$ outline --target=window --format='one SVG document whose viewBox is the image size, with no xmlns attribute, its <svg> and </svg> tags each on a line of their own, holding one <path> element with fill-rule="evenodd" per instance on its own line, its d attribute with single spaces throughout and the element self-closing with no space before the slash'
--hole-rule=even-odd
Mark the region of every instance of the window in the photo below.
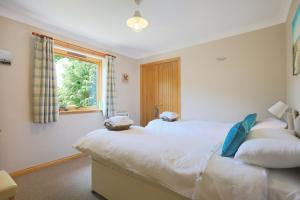
<svg viewBox="0 0 300 200">
<path fill-rule="evenodd" d="M 101 90 L 102 64 L 101 60 L 93 57 L 86 56 L 86 54 L 76 51 L 76 53 L 66 50 L 58 48 L 54 48 L 54 61 L 57 73 L 58 95 L 59 105 L 61 114 L 68 113 L 95 112 L 99 110 L 101 103 Z"/>
</svg>

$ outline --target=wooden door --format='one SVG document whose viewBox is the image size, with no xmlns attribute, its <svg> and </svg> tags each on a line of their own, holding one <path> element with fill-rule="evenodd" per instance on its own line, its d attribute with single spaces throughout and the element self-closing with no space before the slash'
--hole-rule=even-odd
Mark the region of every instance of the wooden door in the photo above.
<svg viewBox="0 0 300 200">
<path fill-rule="evenodd" d="M 164 111 L 171 111 L 180 114 L 180 58 L 175 58 L 173 59 L 163 60 L 161 61 L 144 64 L 141 65 L 140 75 L 141 75 L 141 114 L 141 125 L 144 126 L 150 121 L 160 116 L 158 115 Z"/>
<path fill-rule="evenodd" d="M 141 112 L 140 110 L 141 116 L 141 125 L 144 126 L 150 121 L 155 118 L 157 114 L 155 109 L 154 111 L 154 109 L 158 101 L 157 99 L 158 95 L 157 96 L 158 89 L 157 91 L 158 85 L 158 78 L 157 67 L 152 65 L 142 65 L 141 68 L 140 74 L 141 82 L 140 86 L 141 92 L 140 91 L 141 99 L 140 105 L 141 107 Z"/>
</svg>

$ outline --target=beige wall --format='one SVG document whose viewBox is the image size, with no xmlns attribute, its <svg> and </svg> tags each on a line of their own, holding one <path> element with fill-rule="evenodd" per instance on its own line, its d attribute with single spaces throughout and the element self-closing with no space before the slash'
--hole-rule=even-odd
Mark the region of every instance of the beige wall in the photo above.
<svg viewBox="0 0 300 200">
<path fill-rule="evenodd" d="M 0 128 L 2 131 L 0 134 L 0 169 L 11 171 L 20 169 L 44 162 L 56 159 L 76 153 L 72 146 L 75 141 L 90 131 L 102 127 L 103 120 L 99 113 L 66 115 L 61 116 L 57 123 L 43 125 L 31 123 L 30 108 L 31 85 L 30 85 L 32 62 L 32 39 L 31 32 L 36 31 L 42 33 L 46 32 L 24 24 L 0 17 L 0 49 L 4 49 L 12 51 L 12 66 L 0 65 Z M 117 54 L 116 66 L 117 86 L 117 95 L 118 110 L 128 110 L 135 121 L 139 123 L 139 70 L 137 61 Z M 121 82 L 121 75 L 124 71 L 129 74 L 129 82 L 125 84 Z M 60 38 L 66 40 L 68 38 Z"/>
<path fill-rule="evenodd" d="M 230 121 L 241 120 L 243 116 L 248 113 L 257 112 L 260 118 L 268 117 L 267 108 L 280 99 L 286 101 L 286 71 L 285 64 L 286 60 L 285 51 L 285 25 L 281 24 L 275 26 L 203 44 L 139 60 L 143 63 L 156 60 L 180 56 L 181 58 L 181 65 L 182 117 L 185 119 L 198 119 L 224 121 Z M 216 60 L 217 57 L 227 57 L 227 60 L 221 62 Z"/>
<path fill-rule="evenodd" d="M 300 109 L 300 75 L 294 76 L 293 75 L 293 63 L 292 36 L 292 28 L 291 26 L 292 20 L 298 5 L 300 4 L 300 0 L 293 0 L 291 6 L 288 16 L 286 24 L 286 45 L 287 65 L 286 63 L 287 69 L 287 100 L 288 104 L 299 111 Z M 296 121 L 296 128 L 299 133 L 300 130 L 300 119 L 299 117 Z"/>
</svg>

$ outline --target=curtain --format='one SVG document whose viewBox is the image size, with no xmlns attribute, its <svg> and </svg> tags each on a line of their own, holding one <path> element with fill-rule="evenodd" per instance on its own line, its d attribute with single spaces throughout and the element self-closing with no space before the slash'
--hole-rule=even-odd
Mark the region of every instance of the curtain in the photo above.
<svg viewBox="0 0 300 200">
<path fill-rule="evenodd" d="M 107 118 L 114 116 L 116 112 L 116 99 L 115 92 L 116 94 L 115 87 L 115 61 L 114 63 L 115 58 L 112 56 L 107 56 L 106 59 L 107 62 L 105 67 L 103 75 L 104 75 L 103 80 L 104 80 L 103 95 L 104 96 L 103 101 L 102 107 L 103 115 L 106 119 Z"/>
<path fill-rule="evenodd" d="M 33 123 L 48 123 L 57 121 L 59 113 L 57 90 L 56 73 L 53 58 L 53 39 L 39 36 L 34 36 L 34 58 L 33 81 Z"/>
</svg>

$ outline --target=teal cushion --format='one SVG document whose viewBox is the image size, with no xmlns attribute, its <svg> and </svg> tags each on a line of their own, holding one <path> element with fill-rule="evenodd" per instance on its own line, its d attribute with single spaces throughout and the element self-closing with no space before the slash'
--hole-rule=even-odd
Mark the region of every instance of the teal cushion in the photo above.
<svg viewBox="0 0 300 200">
<path fill-rule="evenodd" d="M 222 148 L 222 152 L 221 155 L 225 157 L 233 157 L 237 151 L 239 147 L 246 138 L 247 136 L 246 125 L 247 124 L 243 121 L 237 123 L 231 128 L 226 137 Z"/>
<path fill-rule="evenodd" d="M 243 121 L 244 121 L 246 126 L 246 130 L 247 134 L 250 132 L 251 128 L 255 125 L 257 116 L 257 114 L 255 113 L 251 114 L 250 114 L 245 117 Z"/>
</svg>

